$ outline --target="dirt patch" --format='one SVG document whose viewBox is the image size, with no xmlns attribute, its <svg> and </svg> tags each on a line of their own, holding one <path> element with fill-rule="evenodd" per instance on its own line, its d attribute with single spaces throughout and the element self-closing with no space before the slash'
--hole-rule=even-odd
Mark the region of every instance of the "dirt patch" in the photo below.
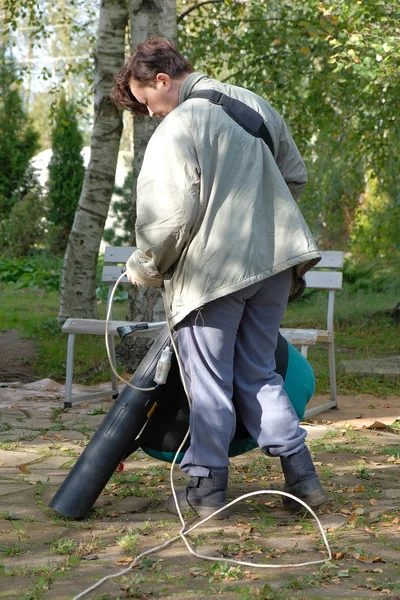
<svg viewBox="0 0 400 600">
<path fill-rule="evenodd" d="M 31 364 L 37 355 L 36 347 L 33 341 L 21 338 L 15 330 L 9 330 L 0 332 L 0 382 L 13 382 L 17 381 L 24 383 L 33 381 L 38 378 Z"/>
</svg>

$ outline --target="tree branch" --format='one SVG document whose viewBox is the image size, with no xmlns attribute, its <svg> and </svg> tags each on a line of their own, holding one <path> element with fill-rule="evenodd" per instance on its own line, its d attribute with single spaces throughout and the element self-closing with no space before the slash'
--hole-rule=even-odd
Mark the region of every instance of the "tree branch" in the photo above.
<svg viewBox="0 0 400 600">
<path fill-rule="evenodd" d="M 191 12 L 199 8 L 204 5 L 209 4 L 214 4 L 224 2 L 224 0 L 203 0 L 205 1 L 196 4 L 190 7 L 180 15 L 177 18 L 177 24 L 178 24 Z"/>
</svg>

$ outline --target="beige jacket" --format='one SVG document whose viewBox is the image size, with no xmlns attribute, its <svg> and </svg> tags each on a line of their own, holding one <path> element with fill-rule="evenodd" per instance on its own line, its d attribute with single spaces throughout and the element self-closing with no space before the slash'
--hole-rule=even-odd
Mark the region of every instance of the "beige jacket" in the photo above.
<svg viewBox="0 0 400 600">
<path fill-rule="evenodd" d="M 146 286 L 163 287 L 167 314 L 173 327 L 192 311 L 213 300 L 248 286 L 289 268 L 295 267 L 292 297 L 297 297 L 304 289 L 302 275 L 319 261 L 320 255 L 296 202 L 307 180 L 304 163 L 281 116 L 264 100 L 250 91 L 218 82 L 200 73 L 193 73 L 184 80 L 180 90 L 179 105 L 164 118 L 149 141 L 138 180 L 136 236 L 138 250 L 128 259 L 127 268 L 134 279 Z M 186 99 L 193 90 L 217 89 L 248 104 L 263 115 L 274 142 L 275 160 L 266 144 L 248 133 L 225 113 L 222 108 L 202 99 Z"/>
</svg>

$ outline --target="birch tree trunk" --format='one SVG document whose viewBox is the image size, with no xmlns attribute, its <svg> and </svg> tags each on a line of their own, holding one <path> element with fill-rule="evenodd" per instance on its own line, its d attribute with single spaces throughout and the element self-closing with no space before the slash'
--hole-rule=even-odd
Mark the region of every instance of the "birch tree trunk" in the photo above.
<svg viewBox="0 0 400 600">
<path fill-rule="evenodd" d="M 94 121 L 91 145 L 91 156 L 86 172 L 82 191 L 68 243 L 63 265 L 61 289 L 61 298 L 58 318 L 61 323 L 70 317 L 96 318 L 96 269 L 99 249 L 108 212 L 113 189 L 122 127 L 122 115 L 109 98 L 114 75 L 119 71 L 124 62 L 125 35 L 128 16 L 125 0 L 101 0 L 100 7 L 97 46 L 95 57 L 96 64 Z"/>
<path fill-rule="evenodd" d="M 156 35 L 168 38 L 175 43 L 177 37 L 176 18 L 176 0 L 128 0 L 132 51 L 136 48 L 137 44 Z M 129 303 L 127 319 L 134 321 L 157 321 L 164 320 L 165 316 L 162 299 L 159 291 L 154 288 L 144 288 L 132 286 L 129 293 Z M 134 150 L 133 171 L 132 224 L 136 222 L 136 181 L 142 165 L 144 154 L 148 141 L 159 123 L 159 119 L 147 117 L 136 117 L 133 121 L 133 134 Z M 127 338 L 117 347 L 117 355 L 120 362 L 125 368 L 134 371 L 143 357 L 151 343 L 144 338 L 132 339 Z M 135 235 L 132 231 L 131 245 L 135 245 Z"/>
</svg>

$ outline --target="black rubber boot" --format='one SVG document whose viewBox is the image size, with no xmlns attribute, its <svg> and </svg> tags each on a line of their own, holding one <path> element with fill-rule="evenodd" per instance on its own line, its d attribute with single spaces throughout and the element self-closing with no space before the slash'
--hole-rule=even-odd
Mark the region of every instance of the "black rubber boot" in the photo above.
<svg viewBox="0 0 400 600">
<path fill-rule="evenodd" d="M 328 501 L 328 497 L 326 493 L 323 489 L 315 470 L 311 455 L 307 447 L 306 447 L 298 453 L 285 457 L 281 457 L 281 463 L 286 483 L 283 491 L 291 494 L 299 498 L 305 502 L 311 507 L 316 507 Z M 283 503 L 285 507 L 291 510 L 301 510 L 303 505 L 287 497 L 283 496 Z"/>
<path fill-rule="evenodd" d="M 187 510 L 191 509 L 198 513 L 203 519 L 215 511 L 223 507 L 226 503 L 226 492 L 228 481 L 228 470 L 227 468 L 222 471 L 210 471 L 209 477 L 192 477 L 186 488 L 176 492 L 179 506 L 182 513 Z M 166 507 L 167 511 L 174 514 L 178 514 L 173 496 L 171 494 L 166 503 Z M 227 509 L 214 517 L 217 519 L 223 519 L 228 517 L 230 513 Z"/>
</svg>

